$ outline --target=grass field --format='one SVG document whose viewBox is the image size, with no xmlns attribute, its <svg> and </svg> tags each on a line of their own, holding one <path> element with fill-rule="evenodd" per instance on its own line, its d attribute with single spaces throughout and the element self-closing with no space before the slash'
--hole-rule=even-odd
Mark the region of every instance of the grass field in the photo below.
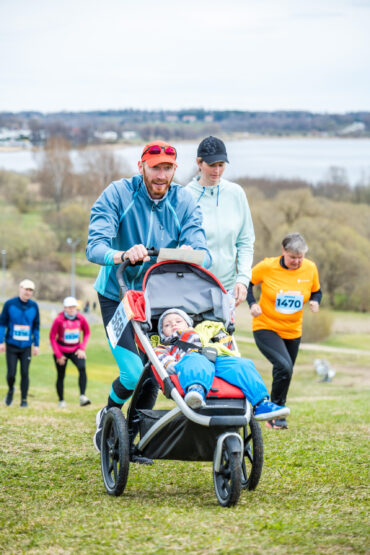
<svg viewBox="0 0 370 555">
<path fill-rule="evenodd" d="M 94 325 L 88 355 L 88 393 L 93 405 L 83 408 L 78 407 L 77 373 L 71 366 L 66 379 L 67 410 L 58 409 L 54 384 L 55 372 L 45 334 L 40 356 L 32 360 L 29 408 L 20 410 L 18 392 L 11 407 L 0 406 L 0 505 L 0 553 L 91 553 L 160 554 L 181 552 L 199 554 L 369 553 L 367 489 L 368 484 L 369 376 L 370 359 L 365 353 L 352 356 L 335 353 L 324 353 L 337 373 L 332 383 L 319 383 L 313 369 L 313 361 L 320 353 L 301 350 L 297 361 L 288 403 L 292 411 L 287 432 L 263 429 L 265 457 L 262 478 L 256 491 L 242 494 L 239 504 L 233 509 L 223 509 L 218 505 L 213 489 L 211 463 L 199 463 L 156 461 L 152 468 L 131 464 L 127 486 L 123 497 L 113 498 L 106 494 L 100 472 L 100 460 L 91 442 L 95 427 L 95 413 L 104 404 L 115 370 L 112 357 L 106 348 L 102 328 Z M 269 387 L 271 382 L 270 367 L 252 343 L 239 343 L 242 354 L 253 359 Z M 5 397 L 5 361 L 0 355 L 0 396 Z M 357 348 L 368 349 L 365 333 Z M 161 396 L 160 404 L 163 408 L 170 403 Z"/>
</svg>

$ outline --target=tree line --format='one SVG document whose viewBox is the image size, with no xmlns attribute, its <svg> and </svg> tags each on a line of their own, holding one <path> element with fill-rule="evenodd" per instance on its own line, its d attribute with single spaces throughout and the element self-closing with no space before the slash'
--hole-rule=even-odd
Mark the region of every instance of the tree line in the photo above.
<svg viewBox="0 0 370 555">
<path fill-rule="evenodd" d="M 370 112 L 349 112 L 344 114 L 326 113 L 316 113 L 305 111 L 255 111 L 190 109 L 173 111 L 167 110 L 143 110 L 125 109 L 100 111 L 47 113 L 35 112 L 0 112 L 0 128 L 19 129 L 25 128 L 31 131 L 30 141 L 35 145 L 43 144 L 49 138 L 57 134 L 76 145 L 97 144 L 103 140 L 96 134 L 112 131 L 118 134 L 116 141 L 124 140 L 123 134 L 128 131 L 135 133 L 138 140 L 148 140 L 160 136 L 165 140 L 188 139 L 198 139 L 210 134 L 252 133 L 266 135 L 288 135 L 295 134 L 308 135 L 323 134 L 336 135 L 352 124 L 361 124 L 361 129 L 358 133 L 362 136 L 370 136 Z"/>
</svg>

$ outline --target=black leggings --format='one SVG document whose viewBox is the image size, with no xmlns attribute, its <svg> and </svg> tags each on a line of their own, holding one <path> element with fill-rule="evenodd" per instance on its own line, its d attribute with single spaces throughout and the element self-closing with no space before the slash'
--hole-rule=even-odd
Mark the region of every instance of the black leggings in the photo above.
<svg viewBox="0 0 370 555">
<path fill-rule="evenodd" d="M 253 332 L 254 338 L 257 346 L 262 353 L 273 365 L 272 373 L 273 379 L 271 393 L 271 401 L 279 405 L 285 406 L 288 391 L 293 373 L 293 367 L 298 353 L 301 337 L 292 339 L 283 339 L 274 331 L 262 329 Z"/>
<path fill-rule="evenodd" d="M 27 395 L 29 387 L 29 367 L 31 360 L 31 347 L 24 348 L 22 349 L 11 344 L 7 343 L 6 346 L 7 378 L 9 390 L 13 388 L 15 382 L 18 359 L 20 361 L 21 383 L 21 393 L 22 399 L 27 399 Z"/>
<path fill-rule="evenodd" d="M 86 363 L 85 359 L 78 358 L 75 352 L 70 353 L 63 353 L 67 360 L 64 365 L 58 364 L 56 356 L 54 354 L 54 359 L 56 367 L 57 373 L 57 378 L 56 387 L 60 402 L 64 399 L 64 381 L 67 363 L 68 359 L 72 361 L 78 369 L 79 375 L 79 386 L 81 395 L 85 394 L 87 382 L 86 367 Z"/>
</svg>

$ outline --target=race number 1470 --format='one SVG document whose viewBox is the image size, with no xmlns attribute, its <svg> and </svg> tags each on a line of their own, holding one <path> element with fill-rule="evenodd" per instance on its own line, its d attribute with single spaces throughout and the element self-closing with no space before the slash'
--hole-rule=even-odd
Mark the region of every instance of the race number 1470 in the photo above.
<svg viewBox="0 0 370 555">
<path fill-rule="evenodd" d="M 303 309 L 303 295 L 299 294 L 293 294 L 279 293 L 276 297 L 275 308 L 278 312 L 288 314 L 292 314 L 299 311 Z"/>
</svg>

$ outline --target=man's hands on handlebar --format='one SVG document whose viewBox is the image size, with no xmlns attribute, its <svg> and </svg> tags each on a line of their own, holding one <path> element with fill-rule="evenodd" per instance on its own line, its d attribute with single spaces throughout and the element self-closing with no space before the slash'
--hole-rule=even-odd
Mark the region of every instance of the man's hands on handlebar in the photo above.
<svg viewBox="0 0 370 555">
<path fill-rule="evenodd" d="M 128 259 L 130 260 L 131 264 L 135 264 L 141 261 L 145 262 L 150 260 L 150 255 L 149 257 L 147 248 L 144 245 L 140 244 L 139 245 L 135 245 L 126 251 L 122 251 L 115 253 L 113 259 L 115 264 L 120 264 L 123 260 Z M 182 249 L 193 250 L 190 245 L 182 245 L 180 248 Z"/>
<path fill-rule="evenodd" d="M 145 262 L 150 260 L 150 257 L 148 256 L 148 252 L 145 246 L 141 244 L 137 245 L 135 245 L 129 249 L 124 253 L 123 258 L 121 255 L 121 260 L 129 259 L 132 265 L 133 264 L 134 264 L 141 261 Z"/>
</svg>

